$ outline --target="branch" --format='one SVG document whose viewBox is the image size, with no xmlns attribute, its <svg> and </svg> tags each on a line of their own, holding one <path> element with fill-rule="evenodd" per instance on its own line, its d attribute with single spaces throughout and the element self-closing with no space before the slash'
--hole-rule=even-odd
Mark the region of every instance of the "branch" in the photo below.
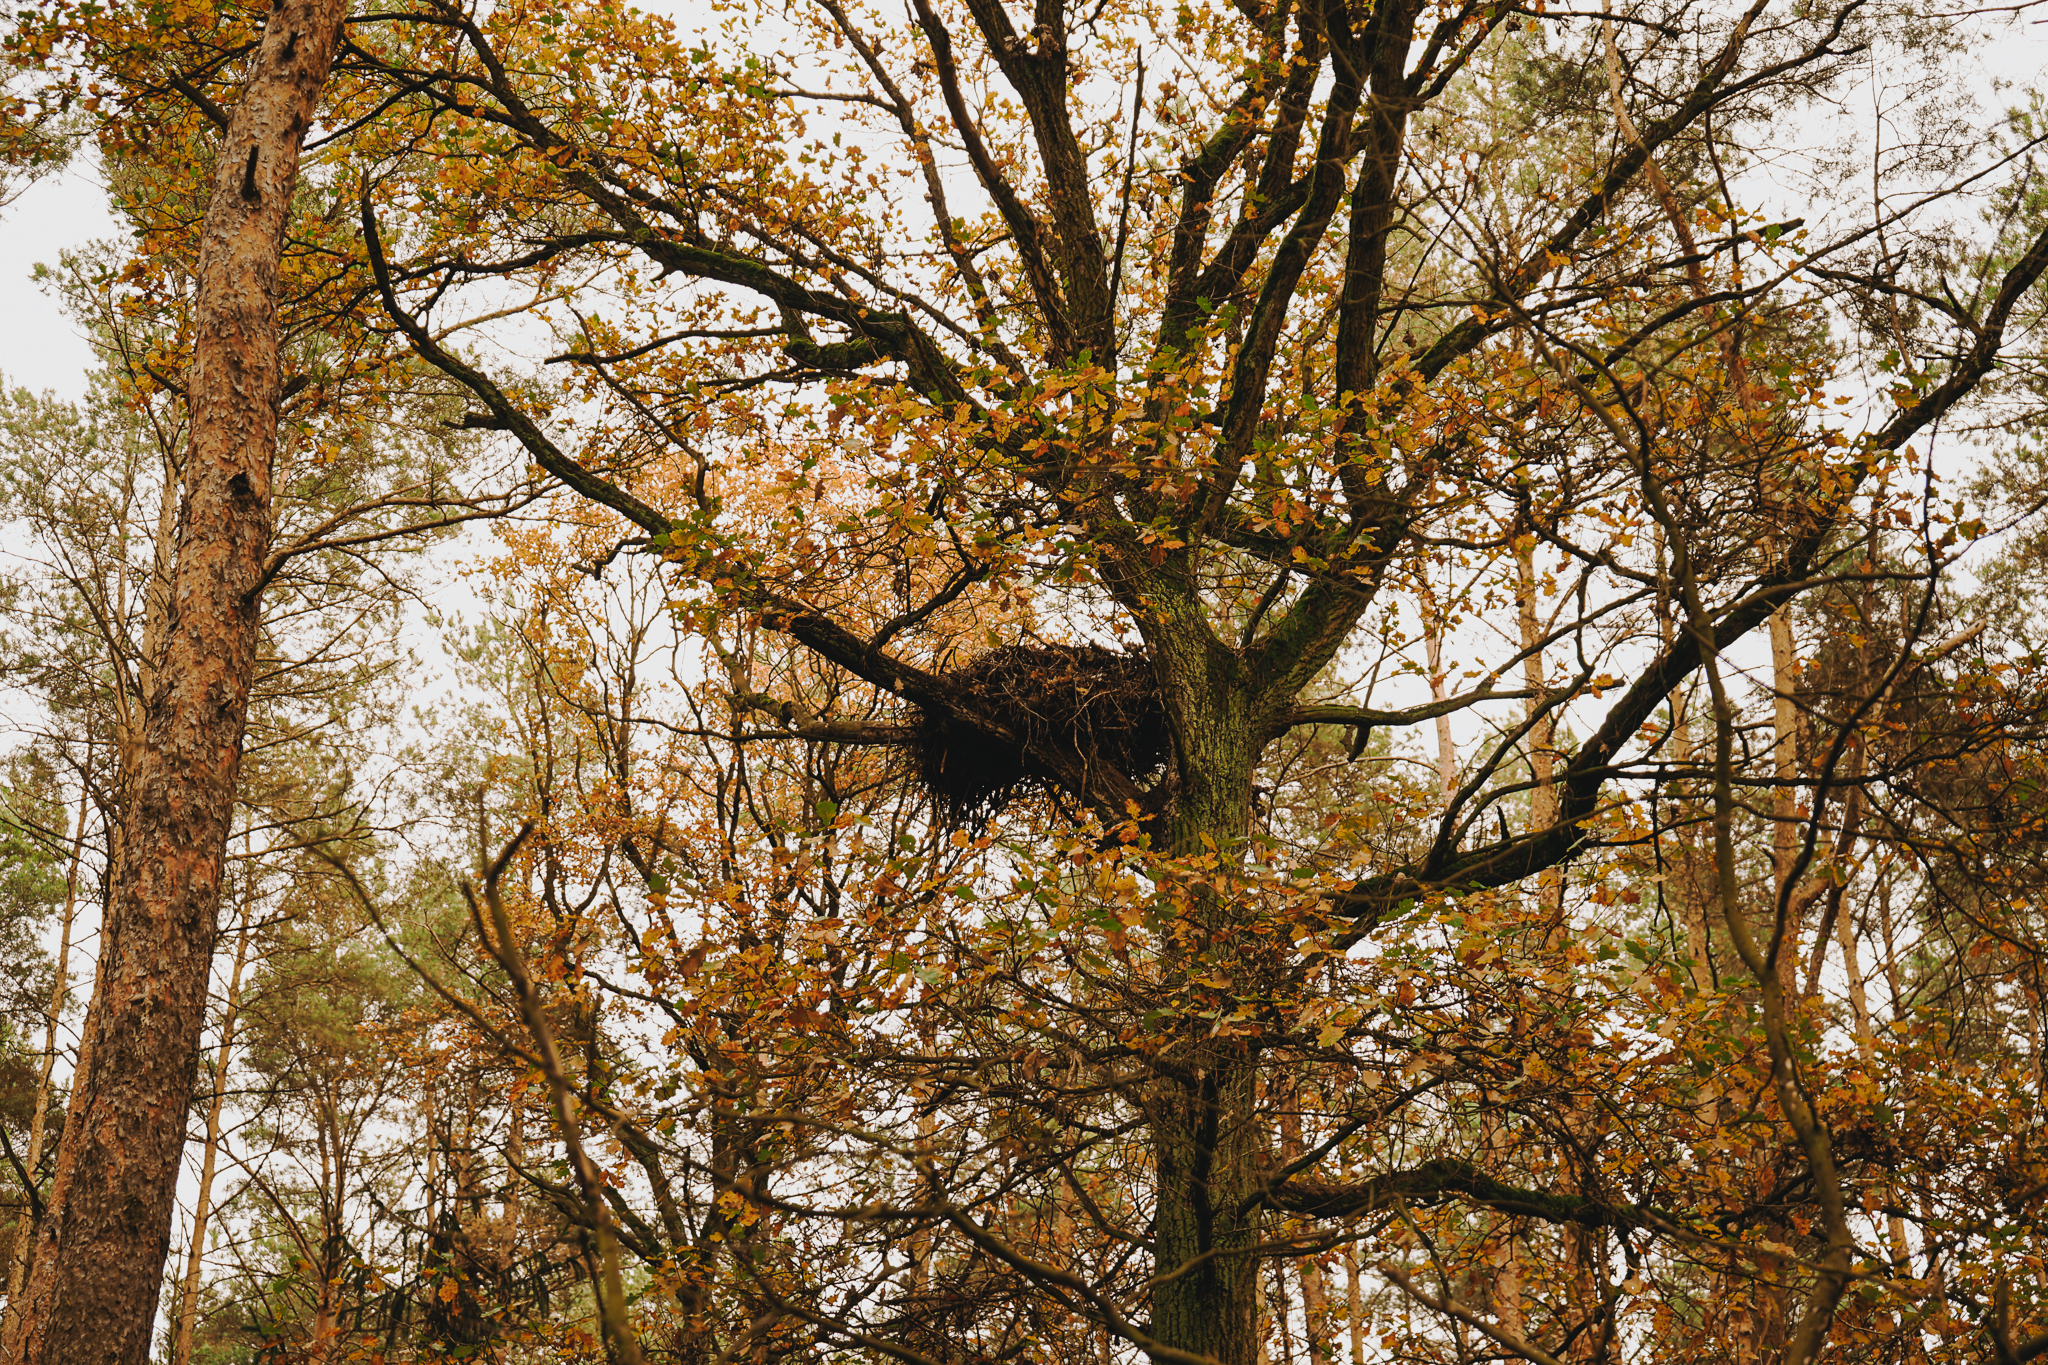
<svg viewBox="0 0 2048 1365">
<path fill-rule="evenodd" d="M 1405 1293 L 1426 1307 L 1445 1314 L 1480 1332 L 1498 1344 L 1539 1365 L 1562 1365 L 1557 1359 L 1506 1328 L 1492 1323 L 1450 1298 L 1438 1300 L 1416 1286 L 1407 1274 L 1385 1262 L 1376 1267 Z"/>
<path fill-rule="evenodd" d="M 1496 691 L 1490 684 L 1467 693 L 1401 710 L 1385 711 L 1362 707 L 1328 704 L 1297 707 L 1283 716 L 1278 725 L 1282 729 L 1319 724 L 1342 725 L 1371 729 L 1392 726 L 1404 726 L 1458 711 L 1485 701 L 1525 700 L 1537 696 L 1533 690 Z"/>
<path fill-rule="evenodd" d="M 787 335 L 785 327 L 737 329 L 688 329 L 658 336 L 644 344 L 610 355 L 572 351 L 545 358 L 544 364 L 576 363 L 602 366 L 634 359 L 680 340 L 693 339 L 713 339 L 718 340 L 764 338 Z"/>
<path fill-rule="evenodd" d="M 1703 663 L 1702 638 L 1718 654 L 1812 584 L 1811 571 L 1879 452 L 1895 450 L 1966 397 L 1995 365 L 2012 310 L 2048 269 L 2048 229 L 2044 229 L 2006 274 L 1971 348 L 1959 358 L 1946 378 L 1863 442 L 1869 456 L 1839 491 L 1825 514 L 1815 514 L 1788 548 L 1778 570 L 1757 580 L 1713 625 L 1680 633 L 1635 681 L 1560 777 L 1560 819 L 1553 828 L 1530 838 L 1439 863 L 1432 861 L 1358 883 L 1335 900 L 1334 910 L 1355 920 L 1339 941 L 1354 944 L 1399 905 L 1437 890 L 1505 886 L 1569 859 L 1590 837 L 1576 828 L 1596 811 L 1599 795 L 1621 748 L 1678 684 Z"/>
<path fill-rule="evenodd" d="M 505 430 L 512 433 L 546 471 L 584 497 L 613 509 L 655 535 L 667 535 L 674 529 L 672 521 L 646 503 L 590 471 L 556 447 L 490 379 L 447 352 L 399 303 L 391 282 L 390 271 L 369 197 L 368 179 L 363 180 L 359 194 L 361 222 L 373 274 L 387 314 L 412 343 L 418 354 L 464 385 L 490 408 L 490 415 Z"/>
<path fill-rule="evenodd" d="M 1767 4 L 1767 0 L 1753 0 L 1713 62 L 1695 84 L 1686 101 L 1668 117 L 1655 123 L 1618 158 L 1600 184 L 1549 238 L 1534 248 L 1499 284 L 1495 295 L 1502 304 L 1518 299 L 1551 268 L 1551 261 L 1568 255 L 1584 233 L 1602 218 L 1656 150 L 1729 96 L 1822 55 L 1855 5 L 1845 8 L 1832 31 L 1820 43 L 1727 89 L 1721 85 L 1734 67 L 1750 29 Z M 1469 319 L 1416 356 L 1414 368 L 1427 382 L 1459 358 L 1474 349 L 1501 324 L 1492 317 Z"/>
<path fill-rule="evenodd" d="M 1430 1207 L 1457 1197 L 1502 1213 L 1560 1225 L 1626 1229 L 1666 1226 L 1671 1219 L 1633 1205 L 1616 1205 L 1584 1196 L 1560 1195 L 1511 1186 L 1492 1178 L 1470 1162 L 1441 1158 L 1409 1171 L 1394 1172 L 1343 1185 L 1306 1184 L 1290 1180 L 1271 1183 L 1264 1192 L 1264 1202 L 1274 1208 L 1315 1218 L 1349 1218 L 1404 1207 Z"/>
<path fill-rule="evenodd" d="M 0 1125 L 0 1147 L 20 1180 L 30 1208 L 32 1225 L 41 1223 L 44 1212 L 44 1206 L 31 1175 L 15 1152 L 6 1133 L 4 1125 Z M 38 1122 L 42 1121 L 42 1114 L 37 1114 Z"/>
<path fill-rule="evenodd" d="M 1873 439 L 1873 444 L 1885 450 L 1897 449 L 1906 440 L 1945 413 L 1972 390 L 1996 363 L 2006 326 L 2015 307 L 2048 268 L 2048 229 L 2044 229 L 2006 274 L 1999 291 L 1978 329 L 1975 344 L 1957 360 L 1946 379 L 1893 417 Z"/>
<path fill-rule="evenodd" d="M 534 501 L 542 494 L 538 491 L 503 494 L 504 507 L 478 507 L 475 501 L 459 501 L 424 498 L 394 498 L 352 507 L 325 520 L 288 546 L 273 553 L 266 562 L 261 579 L 249 595 L 253 598 L 275 578 L 289 560 L 308 554 L 369 544 L 446 528 L 476 520 L 498 518 Z M 427 520 L 348 535 L 322 539 L 332 528 L 385 507 L 462 507 L 468 510 Z"/>
<path fill-rule="evenodd" d="M 1619 750 L 1680 682 L 1701 666 L 1709 651 L 1717 655 L 1817 581 L 1810 575 L 1879 452 L 1894 450 L 1967 396 L 1996 363 L 2005 328 L 2016 305 L 2048 269 L 2048 228 L 2008 270 L 1971 348 L 1960 357 L 1946 379 L 1864 441 L 1867 457 L 1840 489 L 1826 513 L 1812 515 L 1775 572 L 1762 577 L 1714 622 L 1681 632 L 1636 680 L 1560 776 L 1560 817 L 1556 826 L 1533 837 L 1441 861 L 1433 860 L 1354 884 L 1332 907 L 1355 921 L 1338 939 L 1343 946 L 1355 943 L 1399 905 L 1438 890 L 1483 889 L 1511 884 L 1569 859 L 1591 837 L 1577 827 L 1593 815 Z M 1589 410 L 1606 411 L 1586 396 Z"/>
<path fill-rule="evenodd" d="M 917 20 L 927 37 L 945 104 L 979 180 L 1009 228 L 1052 343 L 1055 357 L 1070 355 L 1076 348 L 1076 338 L 1056 279 L 1045 257 L 1041 225 L 1003 174 L 982 139 L 961 90 L 949 32 L 926 0 L 914 0 Z"/>
<path fill-rule="evenodd" d="M 359 195 L 362 224 L 371 267 L 387 313 L 423 358 L 466 386 L 491 411 L 465 416 L 464 425 L 489 425 L 512 433 L 545 471 L 579 494 L 616 511 L 657 536 L 670 536 L 676 524 L 656 509 L 580 464 L 562 451 L 489 378 L 446 351 L 397 300 L 365 180 Z M 1008 742 L 1021 743 L 1018 736 L 965 703 L 939 676 L 897 660 L 811 606 L 758 585 L 739 589 L 768 628 L 782 633 L 861 679 L 927 709 L 940 711 Z M 1110 823 L 1120 823 L 1144 794 L 1126 778 L 1085 761 L 1071 749 L 1048 741 L 1028 743 L 1029 752 Z"/>
<path fill-rule="evenodd" d="M 732 700 L 736 708 L 760 711 L 774 717 L 788 727 L 786 734 L 759 734 L 740 736 L 746 739 L 788 737 L 820 742 L 867 746 L 899 746 L 912 742 L 918 734 L 918 726 L 904 722 L 872 722 L 832 721 L 804 715 L 791 703 L 760 693 L 735 693 Z"/>
<path fill-rule="evenodd" d="M 167 84 L 182 95 L 223 132 L 229 127 L 229 115 L 201 90 L 181 76 L 174 73 L 167 77 Z"/>
<path fill-rule="evenodd" d="M 1042 1284 L 1057 1287 L 1085 1301 L 1096 1313 L 1100 1322 L 1110 1331 L 1132 1343 L 1152 1361 L 1170 1365 L 1217 1365 L 1215 1358 L 1202 1353 L 1179 1349 L 1157 1340 L 1123 1317 L 1106 1298 L 1077 1275 L 1028 1256 L 948 1202 L 939 1208 L 949 1222 L 973 1244 L 991 1256 Z"/>
</svg>

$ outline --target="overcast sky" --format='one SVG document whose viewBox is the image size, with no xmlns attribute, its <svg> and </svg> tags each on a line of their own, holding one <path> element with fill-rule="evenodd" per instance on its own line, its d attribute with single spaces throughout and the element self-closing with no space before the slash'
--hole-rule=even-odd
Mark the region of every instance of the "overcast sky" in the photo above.
<svg viewBox="0 0 2048 1365">
<path fill-rule="evenodd" d="M 56 264 L 63 249 L 120 233 L 121 227 L 108 212 L 95 164 L 83 157 L 66 172 L 29 187 L 15 202 L 0 211 L 0 372 L 8 385 L 52 390 L 64 397 L 79 397 L 92 354 L 76 330 L 32 278 L 37 263 Z M 2031 0 L 2005 19 L 1995 39 L 1973 50 L 1970 70 L 1982 83 L 1975 93 L 1987 118 L 2024 99 L 2019 90 L 1995 87 L 2000 78 L 2019 85 L 2039 81 L 2048 55 L 2048 18 L 2033 18 L 2043 0 Z M 678 5 L 656 3 L 648 8 L 673 11 Z"/>
<path fill-rule="evenodd" d="M 63 249 L 116 234 L 121 230 L 110 214 L 93 167 L 82 165 L 33 185 L 0 213 L 0 373 L 8 384 L 75 398 L 82 393 L 84 373 L 93 360 L 89 349 L 53 299 L 40 290 L 31 276 L 37 262 L 56 266 Z"/>
</svg>

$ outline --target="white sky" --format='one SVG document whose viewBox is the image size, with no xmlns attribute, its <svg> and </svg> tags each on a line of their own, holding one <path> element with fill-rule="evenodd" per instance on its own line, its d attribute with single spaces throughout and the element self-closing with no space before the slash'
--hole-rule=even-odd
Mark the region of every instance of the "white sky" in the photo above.
<svg viewBox="0 0 2048 1365">
<path fill-rule="evenodd" d="M 53 391 L 65 398 L 82 397 L 84 373 L 94 361 L 89 347 L 52 297 L 41 290 L 31 277 L 38 262 L 55 267 L 63 250 L 119 234 L 122 229 L 111 214 L 94 166 L 82 164 L 30 186 L 0 213 L 0 373 L 8 386 Z"/>
</svg>

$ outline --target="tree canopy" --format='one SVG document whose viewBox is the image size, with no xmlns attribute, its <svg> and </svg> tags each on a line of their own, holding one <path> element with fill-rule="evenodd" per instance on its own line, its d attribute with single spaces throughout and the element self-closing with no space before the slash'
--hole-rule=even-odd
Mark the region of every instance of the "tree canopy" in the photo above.
<svg viewBox="0 0 2048 1365">
<path fill-rule="evenodd" d="M 1159 1362 L 1996 1360 L 2045 1357 L 2039 620 L 2044 200 L 2038 94 L 1980 90 L 1972 68 L 2024 21 L 1879 3 L 1526 5 L 1376 0 L 848 4 L 425 3 L 351 10 L 310 130 L 276 269 L 279 516 L 244 602 L 263 602 L 237 877 L 222 893 L 213 1021 L 193 1111 L 204 1193 L 165 1340 L 172 1360 L 501 1359 Z M 10 51 L 39 83 L 6 125 L 25 165 L 48 159 L 54 109 L 77 108 L 135 234 L 73 284 L 108 363 L 91 415 L 15 401 L 8 461 L 90 448 L 94 462 L 8 483 L 6 515 L 53 547 L 4 608 L 34 646 L 16 671 L 50 719 L 21 761 L 71 765 L 9 818 L 40 851 L 19 883 L 55 910 L 66 828 L 50 793 L 98 804 L 93 857 L 113 867 L 128 698 L 166 647 L 98 564 L 165 563 L 209 513 L 174 472 L 195 412 L 202 224 L 260 56 L 261 6 L 43 3 L 15 17 Z M 454 690 L 406 720 L 375 710 L 396 624 L 445 639 Z M 418 547 L 463 525 L 487 621 L 464 628 L 417 602 Z M 162 511 L 105 525 L 53 509 L 142 487 Z"/>
</svg>

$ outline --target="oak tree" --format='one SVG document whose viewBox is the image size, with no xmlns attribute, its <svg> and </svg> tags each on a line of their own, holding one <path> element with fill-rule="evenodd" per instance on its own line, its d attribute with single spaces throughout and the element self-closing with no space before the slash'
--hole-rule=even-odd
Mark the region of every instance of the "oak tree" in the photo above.
<svg viewBox="0 0 2048 1365">
<path fill-rule="evenodd" d="M 789 642 L 831 679 L 814 698 L 729 673 L 734 706 L 784 738 L 900 751 L 926 815 L 887 855 L 826 799 L 747 812 L 758 845 L 691 897 L 707 926 L 822 900 L 816 928 L 774 933 L 808 990 L 766 981 L 737 923 L 716 935 L 747 962 L 741 1036 L 689 1052 L 713 992 L 649 967 L 698 1085 L 718 1228 L 695 1258 L 732 1254 L 749 1331 L 919 1359 L 1012 1352 L 1069 1322 L 1160 1361 L 1251 1363 L 1291 1315 L 1262 1288 L 1266 1269 L 1379 1231 L 1435 1261 L 1437 1287 L 1389 1260 L 1385 1275 L 1453 1333 L 1532 1360 L 1610 1352 L 1621 1333 L 1611 1257 L 1693 1260 L 1723 1212 L 1648 1148 L 1606 1131 L 1591 1038 L 1640 1013 L 1600 986 L 1601 932 L 1568 911 L 1573 860 L 1650 835 L 1631 796 L 1677 779 L 1689 836 L 1682 915 L 1749 986 L 1720 997 L 1758 1021 L 1690 1120 L 1719 1132 L 1744 1088 L 1775 1125 L 1724 1174 L 1743 1190 L 1740 1249 L 1698 1260 L 1737 1307 L 1722 1339 L 1803 1361 L 1829 1340 L 1858 1266 L 1855 1188 L 1828 1114 L 1835 1093 L 1795 999 L 1818 816 L 1855 726 L 1845 719 L 1819 769 L 1800 769 L 1794 718 L 1758 753 L 1734 675 L 1746 641 L 1819 584 L 1853 579 L 1877 548 L 1854 530 L 1897 505 L 1928 431 L 1986 384 L 2048 261 L 2038 223 L 2010 220 L 1945 313 L 1936 352 L 1898 360 L 1894 396 L 1866 421 L 1834 416 L 1821 329 L 1836 291 L 1870 306 L 1926 295 L 1895 258 L 1857 254 L 1893 213 L 1808 230 L 1751 216 L 1726 163 L 1787 133 L 1790 109 L 1828 89 L 1882 21 L 1875 9 L 1643 6 L 1598 17 L 1457 4 L 1070 7 L 918 4 L 906 21 L 825 0 L 691 34 L 617 8 L 435 8 L 364 62 L 395 91 L 359 209 L 369 267 L 392 326 L 555 479 L 631 522 L 708 644 L 739 623 Z M 1407 821 L 1291 801 L 1294 776 L 1394 730 L 1463 711 L 1486 729 L 1429 809 L 1397 783 L 1363 792 Z M 556 311 L 556 368 L 510 374 L 445 340 L 468 291 L 557 286 L 595 280 Z M 1474 1311 L 1419 1208 L 1557 1229 L 1507 1306 Z M 1388 707 L 1371 686 L 1421 633 L 1438 699 Z M 670 874 L 645 850 L 646 933 L 667 942 Z M 856 896 L 823 867 L 850 838 L 871 870 Z M 1764 793 L 1773 861 L 1748 859 L 1748 793 Z M 1042 635 L 1006 635 L 991 612 L 1023 600 Z M 1445 696 L 1442 648 L 1471 651 L 1467 688 Z M 1025 837 L 999 835 L 1031 792 L 1048 803 Z M 871 1299 L 908 1257 L 908 1297 Z M 1620 1125 L 1676 1102 L 1653 1086 Z M 868 1081 L 838 1086 L 815 1047 Z M 1590 901 L 1621 895 L 1605 862 Z"/>
</svg>

